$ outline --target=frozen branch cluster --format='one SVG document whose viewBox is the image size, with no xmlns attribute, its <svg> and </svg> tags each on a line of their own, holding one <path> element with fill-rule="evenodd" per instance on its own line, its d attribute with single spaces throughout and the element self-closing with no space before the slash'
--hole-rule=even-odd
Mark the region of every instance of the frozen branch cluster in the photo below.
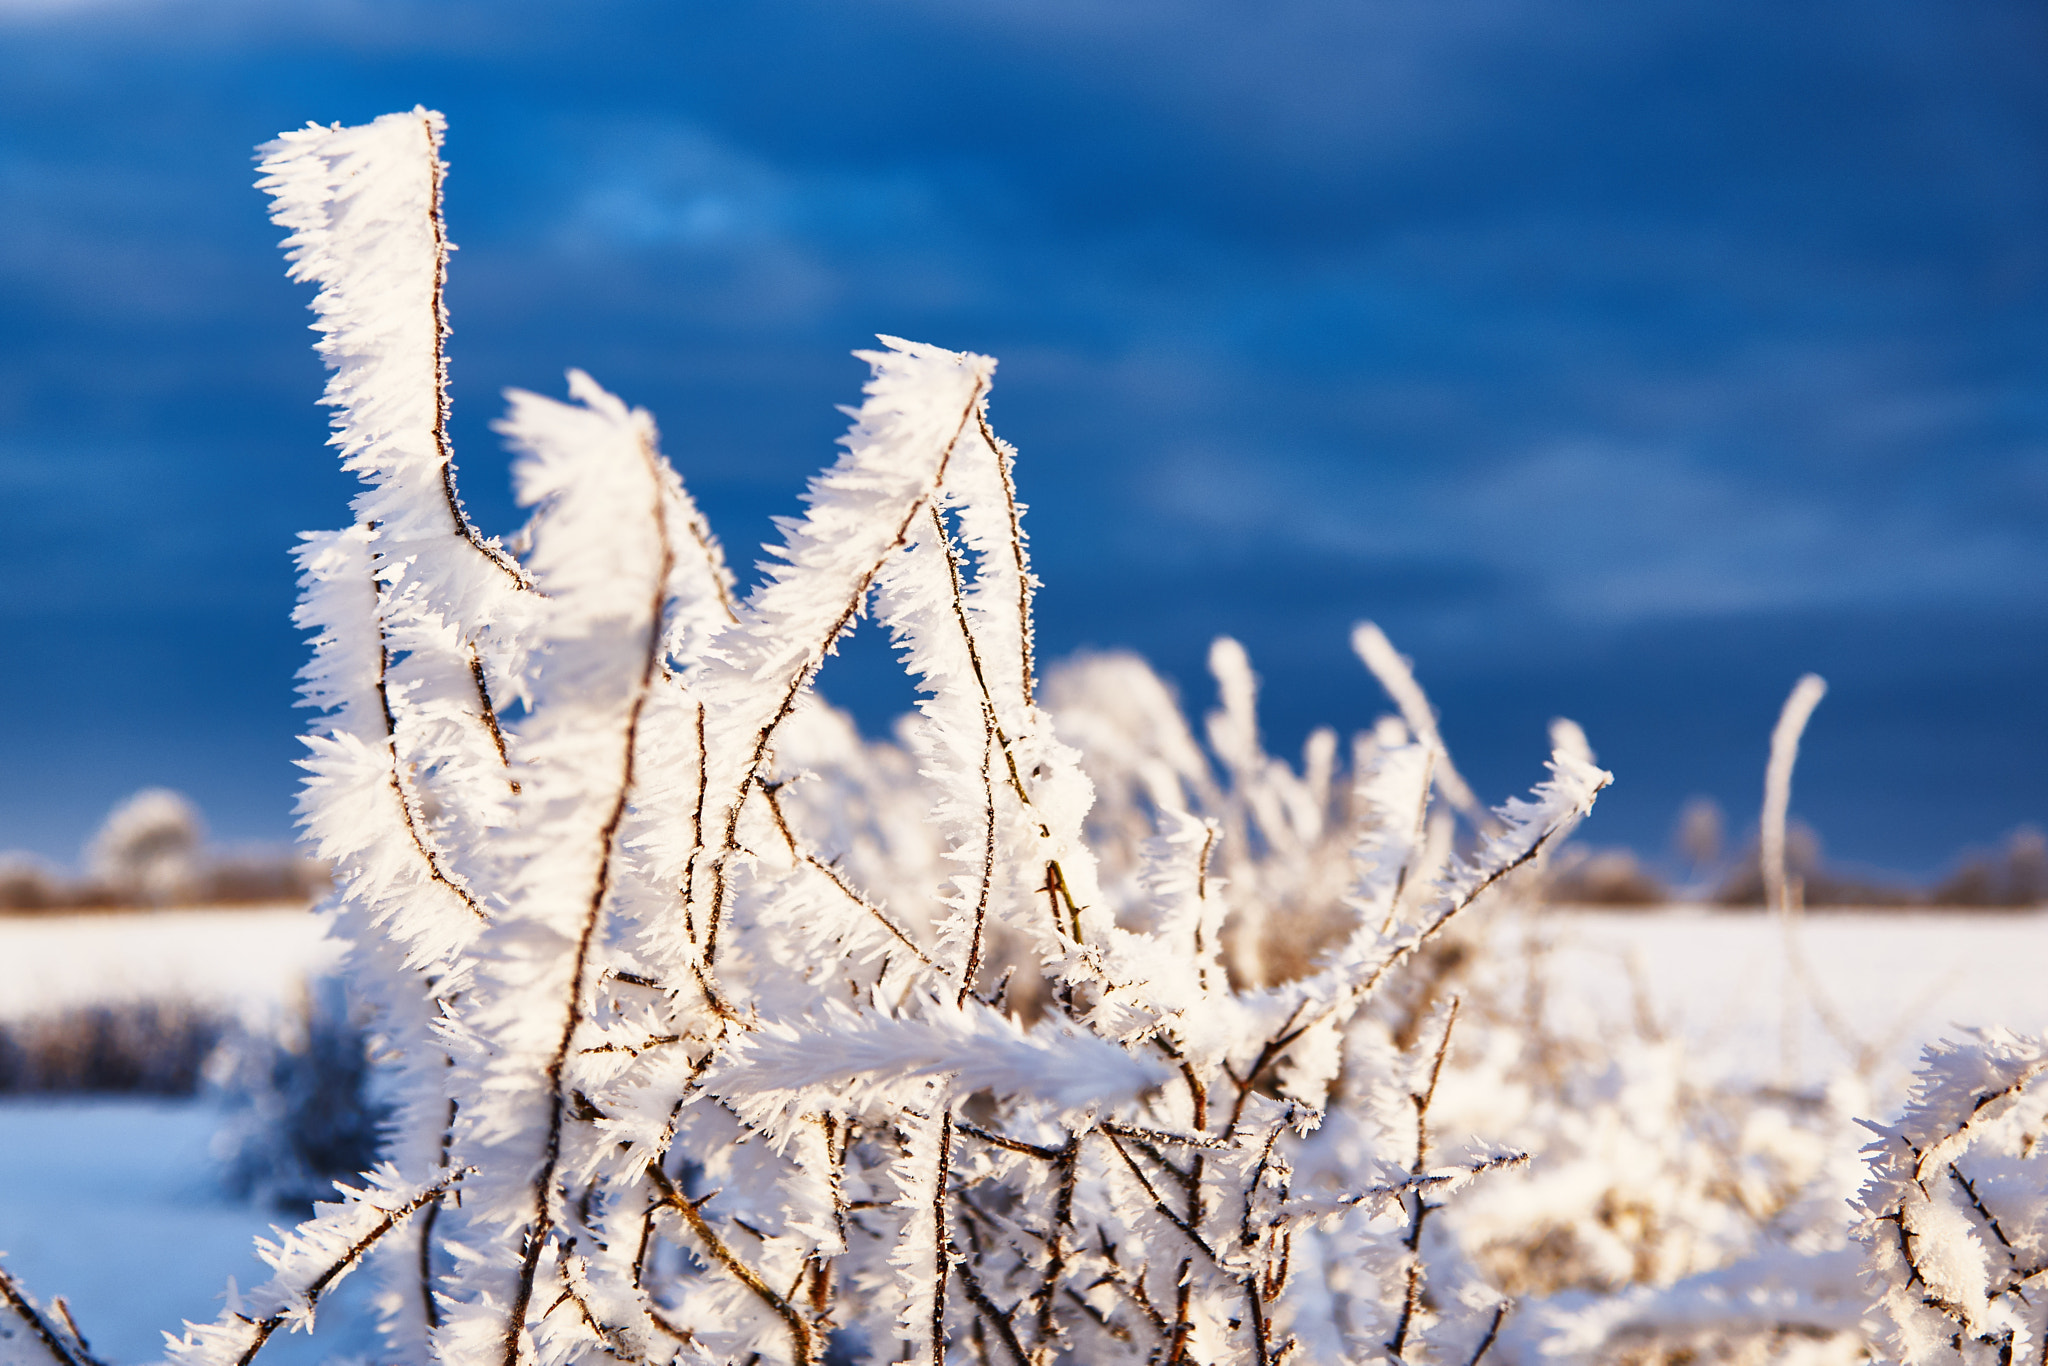
<svg viewBox="0 0 2048 1366">
<path fill-rule="evenodd" d="M 1845 1205 L 1861 1174 L 1852 1116 L 1868 1097 L 1849 1077 L 1823 1092 L 1762 1084 L 1723 1059 L 1696 1051 L 1655 1017 L 1655 1002 L 1639 998 L 1636 1020 L 1582 1017 L 1546 991 L 1546 946 L 1539 929 L 1512 936 L 1497 926 L 1455 976 L 1466 1002 L 1459 1049 L 1435 1105 L 1446 1127 L 1485 1123 L 1532 1153 L 1526 1174 L 1450 1206 L 1426 1249 L 1433 1284 L 1473 1279 L 1514 1298 L 1516 1307 L 1493 1351 L 1497 1360 L 1575 1366 L 1607 1362 L 1854 1362 L 1866 1357 L 1866 1296 Z"/>
<path fill-rule="evenodd" d="M 268 1251 L 276 1278 L 172 1346 L 179 1366 L 241 1366 L 280 1328 L 310 1326 L 321 1294 L 360 1263 L 373 1264 L 393 1359 L 499 1363 L 913 1360 L 1259 1363 L 1414 1355 L 1446 1309 L 1425 1303 L 1417 1242 L 1424 1219 L 1449 1192 L 1522 1156 L 1497 1147 L 1441 1152 L 1427 1137 L 1427 1099 L 1449 1043 L 1448 1022 L 1405 1054 L 1366 1018 L 1377 992 L 1480 895 L 1580 819 L 1609 775 L 1566 753 L 1532 797 L 1494 812 L 1466 858 L 1453 858 L 1431 791 L 1463 792 L 1427 721 L 1360 737 L 1346 788 L 1325 735 L 1301 775 L 1258 748 L 1249 665 L 1234 644 L 1217 647 L 1226 704 L 1209 729 L 1229 772 L 1219 783 L 1158 683 L 1107 660 L 1081 689 L 1128 777 L 1089 830 L 1093 783 L 1036 696 L 1028 561 L 1009 448 L 988 425 L 993 360 L 885 338 L 851 431 L 744 599 L 644 413 L 572 371 L 567 402 L 514 392 L 503 423 L 529 524 L 507 545 L 476 530 L 458 498 L 446 430 L 439 116 L 418 109 L 356 128 L 306 128 L 266 147 L 263 171 L 298 279 L 313 281 L 338 451 L 363 484 L 348 528 L 304 538 L 299 622 L 314 638 L 302 691 L 317 712 L 301 815 L 338 882 L 335 921 L 398 1083 L 385 1164 Z M 813 695 L 814 679 L 845 634 L 872 613 L 922 693 L 902 748 L 866 743 Z M 1319 951 L 1281 970 L 1269 950 L 1301 935 L 1288 913 L 1314 902 Z M 1142 811 L 1145 837 L 1099 861 L 1091 840 Z M 1464 1315 L 1462 1353 L 1499 1327 L 1491 1303 Z M 1316 1142 L 1321 1125 L 1373 1141 Z"/>
<path fill-rule="evenodd" d="M 1871 1174 L 1856 1202 L 1863 1217 L 1857 1233 L 1868 1249 L 1868 1275 L 1880 1301 L 1884 1345 L 1902 1361 L 2004 1363 L 2041 1359 L 2048 1339 L 2043 1277 L 2048 1275 L 2048 1105 L 2048 1044 L 2004 1031 L 1975 1032 L 1929 1047 L 1905 1113 L 1894 1125 L 1867 1125 L 1877 1138 L 1867 1149 Z"/>
<path fill-rule="evenodd" d="M 1710 1360 L 1739 1338 L 1782 1358 L 1853 1361 L 1875 1340 L 1829 1152 L 1844 1106 L 1704 1087 L 1649 1024 L 1633 1039 L 1559 1039 L 1470 932 L 1470 909 L 1571 830 L 1609 780 L 1569 721 L 1533 795 L 1487 811 L 1453 765 L 1409 665 L 1370 624 L 1351 643 L 1399 711 L 1348 742 L 1319 730 L 1295 766 L 1263 749 L 1250 660 L 1227 638 L 1210 653 L 1220 701 L 1199 738 L 1160 679 L 1132 656 L 1088 655 L 1038 677 L 1015 451 L 989 426 L 993 360 L 885 337 L 852 427 L 745 595 L 642 411 L 571 371 L 566 402 L 515 391 L 502 423 L 528 525 L 506 542 L 482 534 L 460 503 L 446 425 L 440 116 L 420 109 L 354 128 L 305 128 L 264 147 L 263 173 L 297 278 L 312 283 L 340 459 L 363 482 L 347 528 L 303 538 L 299 624 L 312 635 L 303 827 L 337 878 L 331 914 L 394 1095 L 381 1164 L 264 1252 L 276 1276 L 170 1345 L 177 1366 L 246 1366 L 279 1330 L 311 1329 L 323 1295 L 361 1266 L 376 1278 L 387 1360 L 472 1364 L 966 1362 L 1017 1365 Z M 2038 1166 L 2040 1045 L 1991 1035 L 1933 1052 L 1912 1109 L 1874 1148 L 1863 1233 L 1893 1352 L 1913 1362 L 2040 1352 L 2033 1294 L 2048 1232 Z M 894 744 L 865 740 L 813 690 L 828 657 L 864 618 L 888 633 L 921 697 Z M 0 1366 L 96 1366 L 76 1326 L 0 1273 Z M 1797 726 L 1771 770 L 1781 823 Z"/>
</svg>

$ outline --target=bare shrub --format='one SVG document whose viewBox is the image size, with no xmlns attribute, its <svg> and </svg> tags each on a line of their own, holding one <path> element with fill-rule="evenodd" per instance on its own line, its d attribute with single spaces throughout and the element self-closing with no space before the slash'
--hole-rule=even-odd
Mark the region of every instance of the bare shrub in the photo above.
<svg viewBox="0 0 2048 1366">
<path fill-rule="evenodd" d="M 218 1012 L 174 1001 L 145 1001 L 84 1007 L 0 1024 L 0 1093 L 134 1093 L 184 1096 L 198 1090 L 208 1058 L 234 1025 Z"/>
</svg>

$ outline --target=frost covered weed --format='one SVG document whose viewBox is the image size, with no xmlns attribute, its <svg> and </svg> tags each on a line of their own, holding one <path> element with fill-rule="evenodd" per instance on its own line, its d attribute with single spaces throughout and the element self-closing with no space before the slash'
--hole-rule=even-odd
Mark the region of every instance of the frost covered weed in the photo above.
<svg viewBox="0 0 2048 1366">
<path fill-rule="evenodd" d="M 475 530 L 457 497 L 443 422 L 439 118 L 417 111 L 353 129 L 306 129 L 267 148 L 266 175 L 299 277 L 314 281 L 342 461 L 365 481 L 350 528 L 304 540 L 301 622 L 315 637 L 303 691 L 318 711 L 302 814 L 340 886 L 334 916 L 399 1083 L 384 1164 L 275 1249 L 276 1279 L 172 1348 L 181 1362 L 243 1362 L 359 1261 L 377 1262 L 392 1355 L 463 1361 L 920 1359 L 1259 1362 L 1415 1353 L 1433 1331 L 1464 1355 L 1499 1327 L 1493 1303 L 1429 1301 L 1416 1245 L 1427 1214 L 1452 1190 L 1522 1155 L 1428 1143 L 1420 1076 L 1440 1066 L 1444 1025 L 1404 1054 L 1368 1027 L 1373 995 L 1487 889 L 1576 822 L 1608 775 L 1566 753 L 1532 801 L 1508 803 L 1461 860 L 1430 818 L 1432 790 L 1462 792 L 1404 667 L 1373 631 L 1360 648 L 1409 695 L 1416 720 L 1362 740 L 1340 793 L 1332 738 L 1318 738 L 1304 777 L 1259 751 L 1243 652 L 1218 647 L 1227 700 L 1209 735 L 1228 771 L 1217 783 L 1172 707 L 1144 704 L 1128 732 L 1145 818 L 1099 862 L 1087 828 L 1092 784 L 1036 697 L 1029 568 L 1009 449 L 988 425 L 991 360 L 887 339 L 839 462 L 816 480 L 758 589 L 742 598 L 646 416 L 574 373 L 568 403 L 515 393 L 504 424 L 530 523 L 507 547 Z M 872 611 L 924 695 L 903 749 L 865 742 L 812 695 L 813 680 L 844 632 Z M 1302 953 L 1288 918 L 1313 906 L 1319 953 Z M 1389 1105 L 1413 1143 L 1378 1141 Z"/>
<path fill-rule="evenodd" d="M 568 403 L 514 392 L 504 423 L 529 524 L 507 544 L 481 534 L 462 509 L 445 431 L 441 119 L 419 109 L 356 128 L 306 128 L 265 147 L 264 176 L 299 279 L 312 280 L 342 462 L 364 481 L 349 528 L 304 538 L 299 623 L 313 635 L 304 827 L 337 873 L 332 915 L 395 1093 L 380 1164 L 266 1252 L 276 1277 L 170 1346 L 185 1366 L 246 1366 L 279 1329 L 310 1328 L 322 1294 L 365 1262 L 375 1270 L 388 1359 L 420 1363 L 716 1362 L 1228 1363 L 1637 1359 L 1862 1351 L 1860 1296 L 1836 1303 L 1844 1243 L 1811 1234 L 1818 1128 L 1793 1105 L 1690 1088 L 1673 1045 L 1564 1040 L 1506 989 L 1467 912 L 1571 828 L 1609 779 L 1568 722 L 1534 797 L 1486 811 L 1453 767 L 1407 664 L 1371 625 L 1352 642 L 1400 711 L 1350 743 L 1318 731 L 1296 769 L 1259 744 L 1252 667 L 1233 641 L 1211 652 L 1221 700 L 1200 744 L 1162 683 L 1130 656 L 1091 656 L 1038 678 L 1014 452 L 989 426 L 991 359 L 885 338 L 850 433 L 745 597 L 642 412 L 572 371 Z M 869 613 L 895 644 L 922 698 L 898 745 L 865 740 L 812 690 L 837 642 Z M 2025 1343 L 2016 1285 L 1974 1297 L 1953 1201 L 1893 1199 L 1887 1186 L 1870 1208 L 1950 1250 L 1901 1263 L 1952 1292 L 1965 1331 Z M 18 1323 L 0 1359 L 89 1366 L 82 1337 L 0 1274 L 0 1292 Z M 1543 1144 L 1532 1173 L 1524 1149 L 1466 1140 L 1504 1125 Z"/>
<path fill-rule="evenodd" d="M 1851 1081 L 1811 1094 L 1762 1085 L 1721 1058 L 1699 1056 L 1646 1012 L 1633 1027 L 1561 1021 L 1547 1005 L 1542 965 L 1497 952 L 1473 956 L 1473 972 L 1458 988 L 1477 1007 L 1437 1103 L 1446 1125 L 1489 1124 L 1533 1154 L 1526 1174 L 1447 1209 L 1441 1258 L 1472 1263 L 1486 1283 L 1513 1297 L 1517 1306 L 1497 1349 L 1505 1359 L 1534 1362 L 1778 1360 L 1821 1349 L 1842 1360 L 1862 1355 L 1861 1295 L 1844 1203 L 1860 1173 L 1851 1119 L 1864 1094 Z"/>
</svg>

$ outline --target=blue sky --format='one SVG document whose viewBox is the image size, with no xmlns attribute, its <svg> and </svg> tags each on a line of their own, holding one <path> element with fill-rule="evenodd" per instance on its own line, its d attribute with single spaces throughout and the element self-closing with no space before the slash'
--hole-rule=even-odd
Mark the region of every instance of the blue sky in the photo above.
<svg viewBox="0 0 2048 1366">
<path fill-rule="evenodd" d="M 68 857 L 114 799 L 147 782 L 192 792 L 225 839 L 283 839 L 293 778 L 291 534 L 340 521 L 348 488 L 327 457 L 303 288 L 288 283 L 251 176 L 250 147 L 282 128 L 427 103 L 448 113 L 456 435 L 466 498 L 494 529 L 513 524 L 491 420 L 506 384 L 554 391 L 571 363 L 658 414 L 669 449 L 742 564 L 824 461 L 863 372 L 846 354 L 878 330 L 999 355 L 996 425 L 1022 448 L 1048 647 L 1136 647 L 1208 705 L 1200 658 L 1214 632 L 1239 634 L 1265 679 L 1271 736 L 1291 746 L 1317 721 L 1359 725 L 1384 706 L 1344 647 L 1349 623 L 1373 616 L 1416 661 L 1463 768 L 1496 800 L 1537 778 L 1548 717 L 1576 717 L 1620 780 L 1585 835 L 1659 854 L 1681 801 L 1698 791 L 1751 819 L 1775 707 L 1803 669 L 1829 676 L 1794 798 L 1835 856 L 1919 874 L 2048 811 L 2048 108 L 2048 11 L 2029 3 L 1415 0 L 775 1 L 738 5 L 0 0 L 0 639 L 0 843 Z M 904 698 L 869 647 L 825 683 L 873 722 Z"/>
</svg>

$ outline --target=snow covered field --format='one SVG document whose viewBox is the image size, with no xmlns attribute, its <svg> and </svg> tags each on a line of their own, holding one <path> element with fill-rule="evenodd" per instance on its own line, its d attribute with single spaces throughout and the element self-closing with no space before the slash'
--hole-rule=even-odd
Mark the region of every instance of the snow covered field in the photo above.
<svg viewBox="0 0 2048 1366">
<path fill-rule="evenodd" d="M 2048 996 L 2040 974 L 2048 959 L 2048 915 L 2040 912 L 1809 912 L 1792 931 L 1793 954 L 1783 924 L 1766 914 L 1688 907 L 1642 912 L 1550 911 L 1502 922 L 1502 931 L 1541 954 L 1548 1009 L 1562 1023 L 1634 1024 L 1640 1006 L 1663 1031 L 1687 1040 L 1691 1053 L 1725 1071 L 1760 1080 L 1819 1083 L 1849 1059 L 1846 1045 L 1869 1049 L 1881 1060 L 1871 1080 L 1887 1104 L 1893 1104 L 1923 1045 L 1959 1026 L 2007 1026 L 2026 1033 L 2048 1029 Z M 1788 1078 L 1784 1022 L 1788 1007 L 1793 1021 Z"/>
<path fill-rule="evenodd" d="M 1808 913 L 1794 931 L 1806 981 L 1790 965 L 1784 928 L 1765 914 L 1679 907 L 1649 911 L 1550 910 L 1501 917 L 1495 926 L 1506 954 L 1537 951 L 1559 1021 L 1634 1022 L 1640 1005 L 1662 1026 L 1758 1077 L 1782 1069 L 1784 1006 L 1794 1003 L 1796 1056 L 1803 1076 L 1815 1080 L 1843 1061 L 1842 1032 L 1908 1070 L 1922 1043 L 1952 1025 L 2004 1024 L 2029 1032 L 2048 1027 L 2048 992 L 2040 987 L 2040 965 L 2048 962 L 2048 914 L 1911 911 Z M 295 1002 L 300 983 L 336 962 L 319 920 L 296 907 L 267 910 L 195 910 L 142 914 L 0 917 L 0 1021 L 124 1001 L 173 1000 L 251 1019 Z"/>
<path fill-rule="evenodd" d="M 233 1015 L 261 1015 L 292 1001 L 302 982 L 336 962 L 336 947 L 323 939 L 324 923 L 298 906 L 271 909 L 183 910 L 157 912 L 0 916 L 0 1022 L 83 1007 L 148 1000 L 172 1000 Z"/>
<path fill-rule="evenodd" d="M 253 1252 L 253 1239 L 296 1217 L 228 1198 L 217 1184 L 215 1139 L 225 1117 L 208 1101 L 127 1096 L 15 1096 L 0 1096 L 0 1248 L 9 1269 L 43 1300 L 63 1294 L 102 1358 L 119 1363 L 153 1360 L 161 1354 L 161 1330 L 217 1313 L 229 1276 L 244 1287 L 262 1283 L 269 1273 Z M 298 907 L 0 917 L 0 1025 L 87 1008 L 153 1001 L 187 1005 L 259 1028 L 296 1004 L 305 981 L 331 968 L 337 956 L 320 920 Z M 304 1337 L 277 1344 L 292 1360 L 324 1359 L 332 1349 L 370 1346 L 366 1321 L 346 1330 L 358 1286 L 335 1303 L 317 1355 Z"/>
<path fill-rule="evenodd" d="M 1643 1014 L 1687 1043 L 1702 1065 L 1763 1079 L 1817 1081 L 1842 1064 L 1846 1040 L 1881 1054 L 1874 1090 L 1891 1107 L 1921 1043 L 1958 1025 L 2004 1024 L 2030 1032 L 2048 1026 L 2048 996 L 2039 983 L 2048 954 L 2048 917 L 2041 914 L 1811 913 L 1796 931 L 1805 977 L 1788 967 L 1785 930 L 1768 916 L 1689 909 L 1637 913 L 1553 911 L 1498 922 L 1506 952 L 1534 965 L 1546 983 L 1543 1006 L 1559 1023 L 1632 1030 Z M 202 1100 L 0 1097 L 0 1243 L 10 1269 L 40 1296 L 66 1295 L 97 1349 L 115 1364 L 156 1357 L 159 1329 L 215 1313 L 228 1275 L 246 1287 L 264 1276 L 248 1245 L 282 1215 L 224 1199 L 213 1183 L 211 1144 L 219 1113 Z M 171 997 L 261 1016 L 295 1000 L 299 983 L 333 961 L 314 916 L 282 909 L 0 919 L 0 1021 L 105 1002 Z M 322 1314 L 321 1356 L 368 1347 L 358 1283 Z M 1784 1012 L 1792 1000 L 1794 1077 L 1786 1078 Z M 293 1354 L 310 1361 L 313 1344 L 295 1337 Z"/>
<path fill-rule="evenodd" d="M 297 1217 L 228 1199 L 215 1184 L 211 1146 L 222 1115 L 203 1101 L 129 1097 L 16 1097 L 0 1099 L 0 1244 L 8 1269 L 44 1302 L 62 1294 L 99 1357 L 111 1363 L 147 1362 L 162 1356 L 162 1330 L 179 1328 L 183 1319 L 209 1320 L 219 1311 L 229 1278 L 244 1288 L 259 1285 L 270 1275 L 254 1253 L 253 1241 Z M 301 1335 L 279 1339 L 264 1355 L 281 1363 L 305 1363 L 373 1348 L 374 1331 L 363 1301 L 366 1282 L 348 1282 L 322 1310 L 319 1342 Z"/>
</svg>

